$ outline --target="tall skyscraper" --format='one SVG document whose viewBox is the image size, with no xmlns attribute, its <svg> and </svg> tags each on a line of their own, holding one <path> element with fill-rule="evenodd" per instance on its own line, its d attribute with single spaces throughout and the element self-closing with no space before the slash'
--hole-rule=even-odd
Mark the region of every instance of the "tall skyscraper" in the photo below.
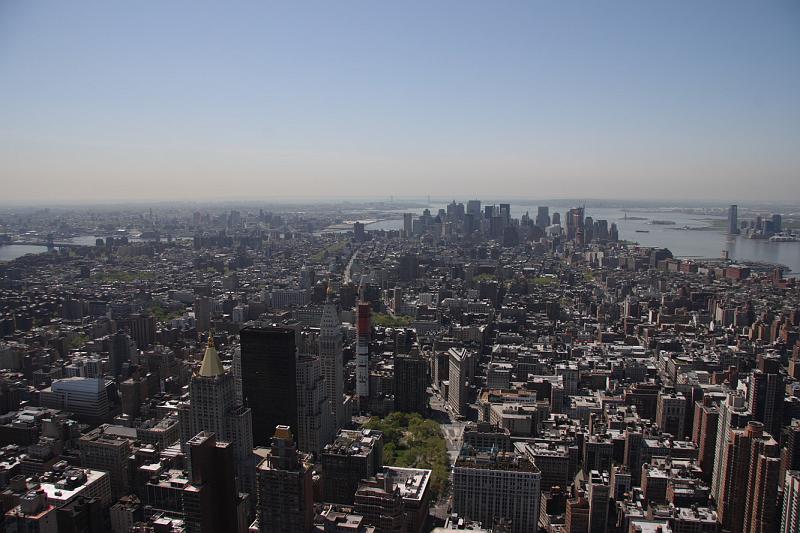
<svg viewBox="0 0 800 533">
<path fill-rule="evenodd" d="M 584 207 L 577 207 L 569 210 L 566 215 L 565 220 L 567 232 L 567 239 L 572 240 L 578 238 L 580 234 L 582 237 L 584 226 Z"/>
<path fill-rule="evenodd" d="M 335 304 L 331 301 L 332 289 L 329 283 L 328 290 L 328 297 L 324 307 L 320 324 L 319 347 L 319 352 L 324 380 L 325 394 L 329 404 L 329 412 L 333 421 L 334 433 L 346 423 L 343 407 L 343 365 L 341 321 Z"/>
<path fill-rule="evenodd" d="M 403 227 L 404 231 L 404 235 L 407 239 L 413 237 L 413 220 L 414 216 L 413 213 L 404 213 L 403 217 L 404 225 Z"/>
<path fill-rule="evenodd" d="M 238 501 L 235 483 L 235 470 L 232 446 L 227 442 L 218 442 L 214 433 L 201 432 L 187 442 L 192 484 L 183 489 L 183 500 L 187 528 L 187 532 L 208 533 L 239 530 Z"/>
<path fill-rule="evenodd" d="M 211 300 L 205 296 L 199 296 L 195 298 L 193 307 L 197 332 L 204 332 L 208 331 L 210 327 L 211 305 Z"/>
<path fill-rule="evenodd" d="M 279 425 L 275 429 L 270 448 L 265 457 L 257 467 L 258 494 L 257 507 L 258 531 L 268 533 L 281 531 L 303 533 L 310 531 L 313 525 L 314 512 L 313 503 L 312 464 L 309 457 L 297 451 L 289 426 Z"/>
<path fill-rule="evenodd" d="M 535 222 L 538 227 L 544 228 L 549 227 L 550 223 L 549 207 L 545 206 L 539 206 L 537 209 L 537 214 Z"/>
<path fill-rule="evenodd" d="M 208 343 L 199 372 L 191 378 L 189 393 L 189 404 L 182 404 L 179 411 L 182 445 L 188 448 L 188 441 L 202 432 L 214 433 L 217 439 L 231 443 L 234 462 L 240 488 L 252 496 L 254 492 L 254 460 L 252 455 L 253 441 L 251 410 L 243 405 L 236 393 L 233 374 L 224 369 L 213 343 L 213 339 L 210 335 Z"/>
<path fill-rule="evenodd" d="M 728 215 L 728 234 L 733 235 L 739 234 L 738 219 L 738 207 L 735 203 L 729 206 Z"/>
<path fill-rule="evenodd" d="M 511 218 L 510 209 L 510 204 L 504 203 L 500 203 L 499 206 L 500 216 L 504 218 L 506 224 L 510 223 Z"/>
<path fill-rule="evenodd" d="M 782 216 L 779 214 L 774 214 L 773 213 L 771 223 L 772 221 L 772 231 L 775 233 L 780 233 L 782 230 Z"/>
<path fill-rule="evenodd" d="M 318 455 L 326 443 L 332 439 L 335 433 L 335 419 L 332 415 L 325 389 L 325 380 L 322 374 L 320 357 L 313 355 L 299 355 L 297 365 L 297 396 L 298 434 L 297 443 L 300 450 Z"/>
<path fill-rule="evenodd" d="M 466 213 L 473 215 L 477 218 L 481 217 L 481 200 L 469 200 L 466 205 Z"/>
<path fill-rule="evenodd" d="M 779 445 L 769 434 L 764 432 L 762 422 L 750 421 L 745 429 L 729 429 L 730 438 L 722 454 L 723 469 L 718 507 L 720 521 L 724 529 L 734 533 L 765 533 L 774 531 L 777 525 L 776 503 L 779 479 Z"/>
<path fill-rule="evenodd" d="M 748 393 L 749 408 L 754 419 L 764 423 L 766 431 L 774 435 L 779 435 L 782 427 L 783 417 L 783 406 L 785 394 L 785 381 L 781 371 L 782 366 L 778 356 L 766 356 L 762 354 L 758 356 L 757 369 L 753 372 Z"/>
<path fill-rule="evenodd" d="M 698 465 L 702 471 L 702 477 L 704 481 L 710 482 L 713 475 L 713 470 L 717 432 L 719 423 L 719 411 L 718 406 L 714 404 L 712 396 L 706 395 L 701 402 L 696 402 L 695 407 L 693 436 L 692 440 L 698 446 Z"/>
<path fill-rule="evenodd" d="M 403 412 L 415 412 L 425 415 L 427 411 L 427 397 L 426 390 L 428 385 L 427 372 L 427 362 L 417 354 L 399 354 L 394 357 L 394 380 L 395 410 Z"/>
<path fill-rule="evenodd" d="M 610 490 L 608 474 L 605 472 L 601 473 L 596 470 L 591 471 L 587 485 L 587 498 L 589 501 L 589 533 L 605 533 L 607 529 Z"/>
<path fill-rule="evenodd" d="M 469 371 L 469 367 L 472 362 L 471 353 L 467 350 L 463 348 L 452 348 L 448 351 L 449 365 L 449 387 L 447 396 L 448 402 L 454 413 L 458 415 L 465 415 L 467 404 L 467 390 Z"/>
<path fill-rule="evenodd" d="M 794 419 L 784 433 L 783 441 L 782 460 L 782 471 L 796 470 L 800 471 L 800 420 Z"/>
<path fill-rule="evenodd" d="M 112 375 L 116 378 L 122 374 L 123 364 L 130 361 L 133 352 L 135 347 L 128 335 L 121 331 L 117 331 L 111 338 L 111 344 L 109 356 L 109 363 Z"/>
<path fill-rule="evenodd" d="M 276 326 L 246 326 L 240 331 L 241 347 L 242 389 L 244 400 L 253 413 L 253 444 L 260 446 L 267 446 L 276 426 L 281 425 L 289 426 L 293 432 L 297 431 L 298 416 L 297 393 L 297 358 L 294 329 Z"/>
<path fill-rule="evenodd" d="M 370 304 L 362 301 L 358 304 L 357 311 L 357 333 L 356 356 L 357 371 L 356 372 L 356 392 L 362 403 L 362 411 L 369 398 L 369 345 L 371 329 L 371 309 Z"/>
<path fill-rule="evenodd" d="M 720 503 L 724 468 L 723 455 L 730 439 L 730 434 L 729 430 L 743 427 L 753 418 L 746 406 L 745 397 L 737 392 L 729 392 L 727 398 L 720 403 L 717 431 L 712 482 L 712 495 L 717 503 Z"/>
<path fill-rule="evenodd" d="M 783 489 L 784 494 L 783 498 L 782 515 L 780 526 L 779 533 L 794 533 L 800 530 L 800 471 L 787 471 Z"/>
</svg>

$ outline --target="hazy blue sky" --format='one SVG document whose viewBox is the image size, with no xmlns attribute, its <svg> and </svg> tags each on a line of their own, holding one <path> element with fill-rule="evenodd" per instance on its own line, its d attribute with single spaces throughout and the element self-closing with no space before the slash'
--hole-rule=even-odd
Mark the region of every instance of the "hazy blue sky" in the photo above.
<svg viewBox="0 0 800 533">
<path fill-rule="evenodd" d="M 323 196 L 447 196 L 685 198 L 800 200 L 800 3 L 796 0 L 757 2 L 719 1 L 383 1 L 269 2 L 0 0 L 0 201 L 183 198 L 189 199 Z"/>
</svg>

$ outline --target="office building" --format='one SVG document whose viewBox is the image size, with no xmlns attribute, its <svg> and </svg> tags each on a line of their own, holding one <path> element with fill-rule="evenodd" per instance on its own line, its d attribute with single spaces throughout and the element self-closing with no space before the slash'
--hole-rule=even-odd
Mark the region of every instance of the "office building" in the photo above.
<svg viewBox="0 0 800 533">
<path fill-rule="evenodd" d="M 391 476 L 379 473 L 374 477 L 361 480 L 354 497 L 353 511 L 363 517 L 365 523 L 373 526 L 382 533 L 404 533 L 406 529 L 403 500 L 401 495 Z"/>
<path fill-rule="evenodd" d="M 404 238 L 410 239 L 414 234 L 413 229 L 413 225 L 414 217 L 413 213 L 404 213 L 403 218 L 403 222 Z"/>
<path fill-rule="evenodd" d="M 586 533 L 589 528 L 590 506 L 588 501 L 585 496 L 585 493 L 581 491 L 573 498 L 568 499 L 566 504 L 565 523 L 565 529 L 566 533 Z"/>
<path fill-rule="evenodd" d="M 361 409 L 363 410 L 367 403 L 369 396 L 369 347 L 371 328 L 371 309 L 370 304 L 363 302 L 359 302 L 357 309 L 357 321 L 356 362 L 357 367 L 356 372 L 356 393 L 361 400 Z"/>
<path fill-rule="evenodd" d="M 395 411 L 426 415 L 428 409 L 427 392 L 428 381 L 427 377 L 428 363 L 418 354 L 399 354 L 394 357 L 394 377 Z"/>
<path fill-rule="evenodd" d="M 105 381 L 101 378 L 75 377 L 54 380 L 51 385 L 40 392 L 40 401 L 42 406 L 74 413 L 79 420 L 86 423 L 95 425 L 106 421 L 109 416 L 109 403 Z"/>
<path fill-rule="evenodd" d="M 105 506 L 101 500 L 97 498 L 79 498 L 62 507 L 57 509 L 56 514 L 58 529 L 59 533 L 107 533 L 106 522 L 104 515 Z"/>
<path fill-rule="evenodd" d="M 662 431 L 670 434 L 677 439 L 683 439 L 685 435 L 686 405 L 686 399 L 682 393 L 678 393 L 660 392 L 658 396 L 656 423 Z"/>
<path fill-rule="evenodd" d="M 738 206 L 734 204 L 729 206 L 728 213 L 728 235 L 735 235 L 739 234 L 738 217 Z"/>
<path fill-rule="evenodd" d="M 180 405 L 179 416 L 181 435 L 181 444 L 185 449 L 189 440 L 203 432 L 213 433 L 218 440 L 231 443 L 237 477 L 240 489 L 250 494 L 254 494 L 254 460 L 252 456 L 253 440 L 251 409 L 244 406 L 236 394 L 234 376 L 223 367 L 210 336 L 199 372 L 191 378 L 189 389 L 189 403 Z"/>
<path fill-rule="evenodd" d="M 127 327 L 130 331 L 130 335 L 135 343 L 137 348 L 143 350 L 148 349 L 155 342 L 156 322 L 154 316 L 147 314 L 133 314 L 127 319 L 120 321 L 120 325 Z"/>
<path fill-rule="evenodd" d="M 46 494 L 47 502 L 59 509 L 79 500 L 97 498 L 104 509 L 113 502 L 112 491 L 112 485 L 109 472 L 87 468 L 77 468 L 66 465 L 63 461 L 53 466 L 52 470 L 40 476 L 39 481 L 39 487 Z"/>
<path fill-rule="evenodd" d="M 43 490 L 37 489 L 21 495 L 19 505 L 6 512 L 3 525 L 4 531 L 11 533 L 58 533 L 56 508 L 47 502 L 47 497 Z"/>
<path fill-rule="evenodd" d="M 596 470 L 590 472 L 587 484 L 587 497 L 589 504 L 589 533 L 605 533 L 607 529 L 610 490 L 608 474 L 605 472 L 601 473 Z"/>
<path fill-rule="evenodd" d="M 477 218 L 481 217 L 481 200 L 468 200 L 466 206 L 466 214 L 471 214 Z"/>
<path fill-rule="evenodd" d="M 105 424 L 81 436 L 78 444 L 81 458 L 81 465 L 88 468 L 104 471 L 110 473 L 111 483 L 111 495 L 116 499 L 129 493 L 128 466 L 127 461 L 132 452 L 131 439 L 107 430 L 114 427 Z M 132 435 L 135 437 L 135 430 Z"/>
<path fill-rule="evenodd" d="M 248 524 L 242 517 L 246 500 L 236 490 L 235 464 L 230 443 L 217 441 L 214 433 L 202 432 L 186 441 L 188 469 L 158 469 L 158 475 L 151 476 L 144 485 L 145 504 L 150 509 L 159 511 L 182 521 L 185 533 L 214 533 L 221 531 L 243 533 Z"/>
<path fill-rule="evenodd" d="M 358 487 L 360 480 L 375 476 L 383 466 L 383 436 L 381 432 L 373 430 L 365 429 L 361 430 L 340 430 L 333 442 L 325 446 L 321 456 L 324 501 L 334 503 L 352 504 L 354 495 Z"/>
<path fill-rule="evenodd" d="M 486 422 L 480 422 L 476 423 L 469 423 L 464 427 L 462 435 L 463 445 L 476 451 L 481 452 L 489 452 L 493 450 L 511 452 L 513 449 L 510 432 L 507 428 Z"/>
<path fill-rule="evenodd" d="M 366 240 L 366 236 L 365 227 L 363 223 L 356 221 L 353 225 L 353 238 L 355 242 L 363 242 Z"/>
<path fill-rule="evenodd" d="M 471 352 L 463 348 L 451 348 L 448 352 L 449 386 L 447 396 L 448 403 L 452 410 L 456 415 L 463 416 L 466 414 L 468 391 L 468 379 L 472 362 Z"/>
<path fill-rule="evenodd" d="M 187 446 L 190 465 L 191 484 L 183 489 L 183 506 L 187 532 L 208 533 L 223 531 L 242 530 L 244 525 L 239 523 L 239 498 L 236 490 L 234 452 L 231 443 L 217 441 L 213 433 L 201 432 L 188 441 Z"/>
<path fill-rule="evenodd" d="M 295 343 L 295 331 L 289 328 L 274 326 L 259 326 L 253 325 L 244 327 L 240 332 L 241 350 L 242 386 L 244 401 L 252 411 L 253 429 L 253 443 L 258 446 L 267 446 L 278 424 L 289 426 L 294 435 L 297 431 L 297 357 Z"/>
<path fill-rule="evenodd" d="M 206 296 L 199 296 L 194 299 L 193 308 L 194 313 L 196 330 L 199 333 L 207 332 L 210 328 L 211 308 L 211 299 Z"/>
<path fill-rule="evenodd" d="M 289 426 L 278 426 L 275 430 L 270 448 L 266 452 L 263 460 L 257 465 L 257 482 L 258 490 L 257 511 L 258 531 L 266 533 L 281 531 L 303 533 L 309 532 L 312 528 L 314 515 L 312 478 L 313 466 L 309 456 L 299 453 L 295 446 Z"/>
<path fill-rule="evenodd" d="M 135 523 L 141 521 L 143 517 L 141 502 L 137 496 L 130 495 L 120 498 L 110 509 L 111 532 L 116 533 L 129 533 Z"/>
<path fill-rule="evenodd" d="M 382 475 L 392 481 L 394 490 L 398 492 L 402 500 L 404 520 L 405 525 L 403 531 L 417 533 L 423 533 L 429 513 L 432 495 L 430 484 L 432 471 L 427 469 L 393 467 L 385 466 L 382 470 Z"/>
<path fill-rule="evenodd" d="M 495 520 L 504 519 L 511 521 L 511 533 L 528 533 L 538 529 L 541 475 L 537 467 L 523 455 L 512 452 L 480 453 L 470 453 L 462 450 L 462 454 L 456 461 L 453 471 L 453 510 L 461 516 L 487 524 L 493 524 Z"/>
<path fill-rule="evenodd" d="M 565 217 L 566 229 L 566 234 L 567 240 L 577 240 L 582 237 L 584 228 L 584 207 L 577 207 L 568 210 Z"/>
<path fill-rule="evenodd" d="M 549 207 L 545 206 L 539 206 L 537 209 L 537 213 L 535 221 L 536 225 L 543 229 L 550 226 L 550 222 Z"/>
<path fill-rule="evenodd" d="M 415 280 L 419 275 L 419 259 L 417 255 L 412 253 L 405 253 L 399 257 L 398 264 L 398 277 L 401 282 L 409 282 Z"/>
<path fill-rule="evenodd" d="M 322 374 L 320 357 L 309 355 L 300 355 L 297 362 L 297 400 L 298 432 L 297 445 L 299 449 L 305 452 L 313 453 L 318 456 L 321 452 L 324 445 L 330 441 L 335 433 L 335 419 L 331 411 L 326 393 L 325 380 Z"/>
<path fill-rule="evenodd" d="M 537 466 L 541 474 L 541 487 L 543 491 L 548 491 L 557 485 L 563 489 L 569 486 L 571 470 L 569 448 L 568 444 L 556 442 L 532 442 L 524 444 L 525 454 Z M 463 441 L 467 442 L 467 434 L 465 430 Z"/>
<path fill-rule="evenodd" d="M 109 370 L 112 376 L 116 378 L 122 375 L 124 364 L 130 362 L 131 356 L 135 351 L 136 346 L 128 335 L 121 331 L 117 331 L 111 338 L 109 357 Z"/>
<path fill-rule="evenodd" d="M 505 224 L 508 225 L 511 219 L 511 213 L 510 204 L 506 203 L 500 203 L 499 206 L 499 210 L 500 216 L 505 219 Z"/>
<path fill-rule="evenodd" d="M 341 321 L 335 304 L 331 301 L 332 287 L 329 282 L 327 290 L 328 295 L 320 323 L 319 344 L 319 355 L 321 362 L 325 393 L 328 403 L 328 408 L 332 422 L 331 426 L 336 430 L 348 422 L 343 407 L 343 397 L 344 391 L 343 387 L 344 371 L 343 365 Z M 328 434 L 328 438 L 334 436 Z"/>
</svg>

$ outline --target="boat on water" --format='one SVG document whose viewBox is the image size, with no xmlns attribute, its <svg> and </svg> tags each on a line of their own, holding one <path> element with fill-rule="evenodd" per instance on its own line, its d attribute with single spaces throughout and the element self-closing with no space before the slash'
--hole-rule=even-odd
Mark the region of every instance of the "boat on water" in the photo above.
<svg viewBox="0 0 800 533">
<path fill-rule="evenodd" d="M 649 233 L 649 230 L 635 230 L 636 233 Z"/>
<path fill-rule="evenodd" d="M 770 237 L 769 240 L 771 242 L 800 242 L 797 236 L 789 234 L 777 234 Z"/>
</svg>

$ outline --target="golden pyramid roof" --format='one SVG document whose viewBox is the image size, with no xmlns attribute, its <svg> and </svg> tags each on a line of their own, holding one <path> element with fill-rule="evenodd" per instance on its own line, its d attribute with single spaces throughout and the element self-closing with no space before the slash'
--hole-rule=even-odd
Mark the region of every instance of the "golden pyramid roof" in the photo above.
<svg viewBox="0 0 800 533">
<path fill-rule="evenodd" d="M 209 334 L 208 342 L 199 373 L 200 376 L 207 377 L 214 377 L 224 374 L 224 369 L 214 344 L 213 337 Z"/>
</svg>

